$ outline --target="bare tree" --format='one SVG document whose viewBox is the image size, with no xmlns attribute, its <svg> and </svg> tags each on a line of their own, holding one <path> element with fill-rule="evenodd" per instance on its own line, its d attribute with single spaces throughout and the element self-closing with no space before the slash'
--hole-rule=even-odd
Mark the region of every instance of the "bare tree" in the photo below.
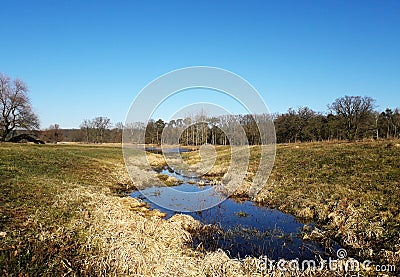
<svg viewBox="0 0 400 277">
<path fill-rule="evenodd" d="M 105 142 L 105 136 L 106 132 L 111 126 L 111 121 L 109 118 L 105 117 L 96 117 L 95 119 L 89 120 L 85 119 L 80 126 L 82 131 L 84 131 L 86 138 L 86 142 L 101 143 Z"/>
<path fill-rule="evenodd" d="M 97 117 L 92 120 L 92 124 L 95 132 L 95 143 L 103 143 L 105 140 L 105 133 L 108 128 L 110 128 L 111 124 L 111 120 L 109 118 L 105 117 Z"/>
<path fill-rule="evenodd" d="M 345 130 L 346 137 L 348 140 L 352 140 L 356 139 L 359 133 L 362 128 L 367 128 L 373 112 L 375 100 L 369 97 L 353 96 L 345 96 L 335 100 L 331 105 L 328 105 L 328 108 L 335 112 L 343 121 L 343 126 Z"/>
<path fill-rule="evenodd" d="M 0 73 L 0 140 L 4 142 L 13 130 L 22 129 L 28 130 L 39 128 L 39 121 L 37 115 L 32 111 L 32 107 L 28 95 L 28 89 L 25 83 L 18 79 L 12 80 L 6 75 Z"/>
<path fill-rule="evenodd" d="M 145 136 L 142 135 L 146 132 L 146 127 L 145 123 L 141 122 L 132 122 L 127 124 L 124 128 L 124 136 L 125 142 L 136 143 L 145 143 Z"/>
<path fill-rule="evenodd" d="M 90 120 L 86 119 L 85 119 L 80 126 L 81 130 L 84 132 L 85 136 L 86 143 L 90 143 L 88 142 L 91 141 L 91 136 L 92 124 Z"/>
<path fill-rule="evenodd" d="M 118 122 L 115 124 L 114 133 L 113 131 L 114 136 L 113 138 L 113 142 L 118 142 L 118 143 L 122 142 L 122 139 L 123 131 L 125 127 L 123 123 L 122 122 Z"/>
</svg>

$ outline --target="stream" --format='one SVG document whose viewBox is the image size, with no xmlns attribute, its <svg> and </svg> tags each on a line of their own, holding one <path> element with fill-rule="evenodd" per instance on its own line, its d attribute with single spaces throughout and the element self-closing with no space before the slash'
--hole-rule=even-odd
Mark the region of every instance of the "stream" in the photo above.
<svg viewBox="0 0 400 277">
<path fill-rule="evenodd" d="M 213 192 L 213 186 L 203 179 L 186 177 L 179 174 L 169 167 L 165 167 L 155 170 L 160 174 L 172 176 L 181 182 L 172 187 L 152 187 L 131 193 L 132 197 L 141 199 L 149 204 L 151 209 L 157 209 L 167 214 L 166 219 L 178 213 L 187 214 L 204 224 L 209 224 L 216 227 L 214 232 L 192 234 L 193 240 L 192 247 L 208 251 L 214 251 L 221 248 L 232 258 L 243 258 L 247 256 L 256 257 L 265 256 L 276 261 L 280 258 L 289 259 L 298 259 L 302 261 L 306 259 L 315 259 L 318 255 L 324 258 L 331 256 L 341 247 L 333 242 L 328 249 L 315 240 L 302 240 L 304 227 L 311 229 L 315 227 L 315 223 L 309 222 L 305 225 L 293 216 L 274 209 L 258 205 L 248 200 L 229 198 L 211 208 L 199 211 L 195 208 L 193 212 L 176 212 L 174 208 L 194 200 L 181 198 L 174 195 L 173 191 L 186 192 Z M 147 199 L 144 195 L 154 195 L 165 203 L 169 203 L 160 206 Z M 214 197 L 214 193 L 206 193 L 207 197 Z M 201 179 L 204 185 L 197 185 Z"/>
</svg>

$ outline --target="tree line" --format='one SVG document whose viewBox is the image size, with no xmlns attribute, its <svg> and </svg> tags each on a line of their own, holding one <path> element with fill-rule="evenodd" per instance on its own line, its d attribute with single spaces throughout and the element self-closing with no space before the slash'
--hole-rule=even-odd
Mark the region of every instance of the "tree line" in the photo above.
<svg viewBox="0 0 400 277">
<path fill-rule="evenodd" d="M 268 127 L 272 121 L 275 127 L 277 143 L 303 142 L 333 140 L 350 140 L 392 138 L 400 138 L 400 108 L 393 109 L 388 108 L 381 112 L 375 110 L 375 100 L 369 97 L 353 96 L 345 96 L 335 100 L 332 104 L 327 105 L 329 112 L 325 114 L 314 111 L 307 107 L 301 107 L 297 109 L 289 109 L 286 113 L 270 115 L 228 115 L 216 117 L 207 117 L 204 113 L 194 116 L 165 122 L 161 119 L 151 120 L 146 124 L 138 122 L 125 127 L 128 133 L 128 140 L 133 142 L 153 144 L 168 143 L 172 141 L 187 145 L 199 145 L 206 143 L 221 145 L 261 144 L 266 141 L 267 143 L 274 141 Z M 259 130 L 259 126 L 264 126 L 264 130 Z M 144 137 L 138 136 L 145 133 Z M 265 136 L 265 140 L 260 136 Z"/>
<path fill-rule="evenodd" d="M 183 118 L 176 119 L 166 122 L 161 119 L 156 120 L 151 120 L 146 124 L 139 122 L 132 123 L 125 125 L 125 139 L 130 142 L 135 143 L 158 144 L 164 143 L 167 144 L 178 144 L 195 146 L 204 144 L 225 145 L 233 145 L 256 144 L 271 143 L 275 142 L 275 137 L 273 133 L 267 130 L 273 130 L 273 119 L 269 114 L 253 115 L 227 115 L 208 117 L 204 111 L 200 111 L 199 113 Z M 261 132 L 258 131 L 261 127 Z"/>
<path fill-rule="evenodd" d="M 108 118 L 99 116 L 92 119 L 85 119 L 80 126 L 80 129 L 61 129 L 58 124 L 54 124 L 43 130 L 36 132 L 36 135 L 42 140 L 49 143 L 66 142 L 98 143 L 122 143 L 123 124 L 119 122 L 114 125 L 110 122 L 112 121 Z"/>
<path fill-rule="evenodd" d="M 151 120 L 147 123 L 139 122 L 130 123 L 125 126 L 121 123 L 113 124 L 109 118 L 100 116 L 92 119 L 85 119 L 78 129 L 62 129 L 58 124 L 54 124 L 43 130 L 39 130 L 39 118 L 33 111 L 28 95 L 27 85 L 19 79 L 12 79 L 6 75 L 0 73 L 0 141 L 6 141 L 19 134 L 28 131 L 47 142 L 53 142 L 67 141 L 93 143 L 122 142 L 123 129 L 126 140 L 135 143 L 159 144 L 164 143 L 178 143 L 186 145 L 201 145 L 205 143 L 217 145 L 239 145 L 248 144 L 252 145 L 275 142 L 275 137 L 271 130 L 274 126 L 276 133 L 276 142 L 281 143 L 334 140 L 383 139 L 400 138 L 400 108 L 388 108 L 382 111 L 376 110 L 375 100 L 369 97 L 353 96 L 344 96 L 327 105 L 329 112 L 325 113 L 317 112 L 307 107 L 293 108 L 282 114 L 238 115 L 208 116 L 204 111 L 183 118 L 171 120 L 167 123 L 161 119 Z"/>
<path fill-rule="evenodd" d="M 277 140 L 279 142 L 285 142 L 335 140 L 347 140 L 351 141 L 364 139 L 399 138 L 400 120 L 400 108 L 393 109 L 388 108 L 381 112 L 375 110 L 375 100 L 369 97 L 353 96 L 345 96 L 335 100 L 332 104 L 328 105 L 329 113 L 325 114 L 314 111 L 307 107 L 301 107 L 296 110 L 291 109 L 286 113 L 277 115 L 274 120 L 275 124 Z"/>
</svg>

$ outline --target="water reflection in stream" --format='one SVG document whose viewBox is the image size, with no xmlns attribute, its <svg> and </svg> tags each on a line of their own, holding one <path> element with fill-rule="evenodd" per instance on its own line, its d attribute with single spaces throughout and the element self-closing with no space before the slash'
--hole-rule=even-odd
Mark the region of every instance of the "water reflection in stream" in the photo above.
<svg viewBox="0 0 400 277">
<path fill-rule="evenodd" d="M 216 226 L 213 232 L 193 234 L 193 246 L 212 251 L 220 248 L 226 251 L 230 257 L 242 257 L 249 256 L 258 257 L 263 255 L 276 260 L 280 258 L 291 259 L 314 259 L 319 255 L 323 257 L 334 256 L 329 253 L 335 253 L 339 246 L 335 245 L 327 249 L 319 243 L 311 240 L 304 241 L 300 236 L 304 225 L 293 216 L 267 207 L 258 206 L 251 201 L 229 198 L 219 204 L 209 209 L 198 211 L 201 206 L 201 199 L 198 200 L 193 212 L 184 212 L 204 224 L 211 224 Z M 149 203 L 151 207 L 166 213 L 168 218 L 177 213 L 173 208 L 182 205 L 188 205 L 188 201 L 194 201 L 190 198 L 184 199 L 176 197 L 174 191 L 194 192 L 201 191 L 208 191 L 208 197 L 219 197 L 213 191 L 213 187 L 207 184 L 202 186 L 196 184 L 200 179 L 186 177 L 178 174 L 169 168 L 158 169 L 158 173 L 174 177 L 183 183 L 173 187 L 151 187 L 144 190 L 132 192 L 131 197 L 140 198 Z M 144 195 L 153 195 L 163 207 L 157 205 L 148 200 Z M 307 226 L 314 226 L 310 222 Z"/>
</svg>

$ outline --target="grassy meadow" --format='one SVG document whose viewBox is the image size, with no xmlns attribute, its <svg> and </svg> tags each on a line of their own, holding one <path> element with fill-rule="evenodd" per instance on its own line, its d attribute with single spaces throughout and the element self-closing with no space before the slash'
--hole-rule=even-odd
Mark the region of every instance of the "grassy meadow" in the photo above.
<svg viewBox="0 0 400 277">
<path fill-rule="evenodd" d="M 223 251 L 204 253 L 190 248 L 191 236 L 188 231 L 188 224 L 197 225 L 188 218 L 177 217 L 166 220 L 156 211 L 150 211 L 146 204 L 126 196 L 125 192 L 133 190 L 139 179 L 132 183 L 126 172 L 120 146 L 4 144 L 0 144 L 0 273 L 6 276 L 83 276 L 291 276 L 310 276 L 310 272 L 257 272 L 256 261 L 250 258 L 240 261 L 230 259 Z M 400 161 L 400 151 L 399 142 L 375 142 L 337 143 L 313 143 L 278 145 L 273 171 L 265 187 L 253 200 L 263 205 L 267 205 L 292 214 L 304 220 L 318 223 L 319 228 L 308 236 L 328 242 L 327 237 L 339 241 L 351 254 L 381 263 L 400 265 Z M 210 178 L 221 178 L 229 165 L 229 152 L 226 147 L 217 147 L 217 161 L 210 173 Z M 259 146 L 253 146 L 251 152 L 248 182 L 256 169 Z M 196 152 L 182 154 L 188 162 L 195 163 L 200 155 Z M 311 276 L 334 276 L 332 272 L 313 272 Z M 153 165 L 162 164 L 162 159 L 151 153 Z"/>
<path fill-rule="evenodd" d="M 308 238 L 319 239 L 328 244 L 329 238 L 339 242 L 351 255 L 381 263 L 400 264 L 400 141 L 367 141 L 365 142 L 337 142 L 282 144 L 277 145 L 274 167 L 266 184 L 260 192 L 254 197 L 253 201 L 294 215 L 305 222 L 312 221 L 317 223 L 319 228 L 313 231 L 311 235 L 307 234 Z M 216 162 L 208 174 L 209 178 L 221 179 L 228 170 L 231 151 L 228 147 L 219 147 Z M 243 189 L 251 180 L 258 168 L 261 146 L 251 146 L 250 151 L 250 157 L 247 176 L 242 185 L 235 194 L 239 197 L 245 195 Z M 195 164 L 200 161 L 200 156 L 195 152 L 184 154 L 186 162 Z"/>
</svg>

